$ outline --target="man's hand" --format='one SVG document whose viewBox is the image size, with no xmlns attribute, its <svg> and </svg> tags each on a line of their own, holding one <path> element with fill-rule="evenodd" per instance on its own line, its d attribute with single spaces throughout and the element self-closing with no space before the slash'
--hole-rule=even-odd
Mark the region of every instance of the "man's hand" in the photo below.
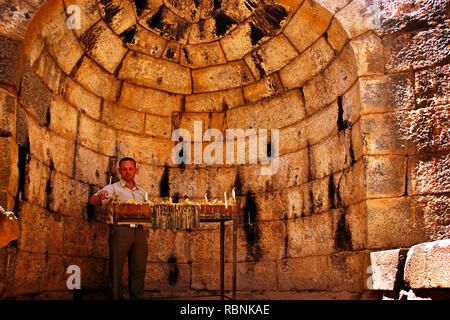
<svg viewBox="0 0 450 320">
<path fill-rule="evenodd" d="M 108 192 L 105 190 L 101 191 L 97 192 L 99 193 L 93 195 L 89 200 L 89 203 L 92 205 L 99 206 L 102 204 L 102 200 L 106 198 L 108 198 Z"/>
</svg>

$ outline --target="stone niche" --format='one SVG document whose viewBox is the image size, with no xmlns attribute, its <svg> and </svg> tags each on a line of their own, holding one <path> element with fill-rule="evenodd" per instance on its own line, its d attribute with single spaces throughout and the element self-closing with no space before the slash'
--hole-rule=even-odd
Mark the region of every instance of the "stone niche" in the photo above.
<svg viewBox="0 0 450 320">
<path fill-rule="evenodd" d="M 0 171 L 0 205 L 15 212 L 21 225 L 19 238 L 0 250 L 0 298 L 31 298 L 72 299 L 74 294 L 66 288 L 66 268 L 77 264 L 82 272 L 82 293 L 86 299 L 103 297 L 108 269 L 108 228 L 101 218 L 102 210 L 87 205 L 88 197 L 117 176 L 117 161 L 126 155 L 135 158 L 140 169 L 137 182 L 148 191 L 150 199 L 157 202 L 170 196 L 175 201 L 221 198 L 235 188 L 239 208 L 237 290 L 239 299 L 355 299 L 375 297 L 366 284 L 371 252 L 409 247 L 423 242 L 449 238 L 449 85 L 448 0 L 438 2 L 341 0 L 213 0 L 190 1 L 75 0 L 15 1 L 14 8 L 0 3 L 0 141 L 2 156 Z M 145 286 L 147 298 L 194 297 L 218 293 L 219 229 L 215 223 L 206 223 L 196 230 L 148 230 L 149 253 Z M 211 165 L 192 154 L 191 163 L 174 164 L 171 152 L 179 142 L 170 140 L 176 128 L 189 131 L 191 150 L 207 151 L 211 143 L 195 132 L 213 129 L 224 138 L 213 141 L 226 151 L 228 129 L 279 131 L 277 166 L 273 174 L 261 175 L 267 164 L 249 162 L 249 137 L 245 145 L 246 161 L 220 159 Z M 231 246 L 226 246 L 226 290 L 231 290 Z M 271 154 L 276 140 L 268 140 L 258 148 Z M 231 241 L 231 227 L 226 225 L 226 241 Z"/>
</svg>

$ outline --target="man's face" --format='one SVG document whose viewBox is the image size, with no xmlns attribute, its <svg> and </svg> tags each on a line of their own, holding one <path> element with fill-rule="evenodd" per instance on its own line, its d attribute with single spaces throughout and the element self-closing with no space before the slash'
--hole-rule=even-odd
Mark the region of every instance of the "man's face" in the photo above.
<svg viewBox="0 0 450 320">
<path fill-rule="evenodd" d="M 118 171 L 124 181 L 129 182 L 133 181 L 136 173 L 137 173 L 138 169 L 135 166 L 133 161 L 127 160 L 121 162 Z"/>
</svg>

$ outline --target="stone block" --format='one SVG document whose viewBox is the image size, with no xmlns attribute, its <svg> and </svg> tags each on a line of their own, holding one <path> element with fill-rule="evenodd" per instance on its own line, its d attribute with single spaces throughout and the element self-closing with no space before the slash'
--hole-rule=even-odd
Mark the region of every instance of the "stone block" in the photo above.
<svg viewBox="0 0 450 320">
<path fill-rule="evenodd" d="M 289 188 L 286 191 L 286 207 L 287 211 L 286 214 L 288 219 L 294 219 L 311 215 L 313 206 L 312 205 L 310 187 L 307 183 L 305 185 Z M 288 225 L 288 230 L 287 232 L 289 237 L 289 222 Z"/>
<path fill-rule="evenodd" d="M 91 223 L 83 219 L 62 216 L 63 226 L 63 236 L 64 240 L 63 245 L 63 252 L 68 255 L 78 257 L 87 257 L 91 256 L 92 252 L 94 239 L 93 234 L 91 230 Z"/>
<path fill-rule="evenodd" d="M 328 11 L 319 4 L 312 1 L 304 1 L 284 30 L 283 32 L 289 39 L 299 52 L 302 52 L 318 39 L 327 29 L 330 23 L 333 14 Z"/>
<path fill-rule="evenodd" d="M 163 60 L 158 60 L 150 56 L 135 52 L 133 52 L 126 55 L 122 63 L 118 78 L 137 84 L 174 93 L 188 94 L 191 93 L 191 78 L 189 69 L 179 65 Z"/>
<path fill-rule="evenodd" d="M 317 144 L 310 147 L 310 164 L 311 176 L 315 178 L 321 178 L 330 174 L 342 171 L 350 162 L 349 155 L 344 144 L 345 136 L 343 135 L 335 135 Z"/>
<path fill-rule="evenodd" d="M 242 129 L 246 130 L 250 128 L 259 129 L 264 129 L 281 128 L 299 121 L 304 118 L 306 113 L 300 91 L 298 89 L 289 91 L 282 95 L 265 100 L 253 105 L 247 105 L 240 108 L 229 109 L 226 113 L 226 125 L 227 129 L 231 128 Z"/>
<path fill-rule="evenodd" d="M 219 262 L 220 250 L 220 235 L 219 230 L 193 230 L 190 235 L 190 261 L 193 263 Z"/>
<path fill-rule="evenodd" d="M 212 43 L 192 45 L 185 45 L 181 46 L 180 63 L 181 65 L 192 68 L 199 68 L 214 65 L 226 63 L 225 57 L 220 45 L 218 42 L 212 42 Z"/>
<path fill-rule="evenodd" d="M 346 46 L 338 57 L 321 73 L 304 85 L 303 90 L 307 110 L 311 113 L 332 102 L 345 93 L 354 83 L 357 77 L 357 70 L 355 58 L 353 52 L 350 46 Z"/>
<path fill-rule="evenodd" d="M 47 193 L 46 186 L 50 176 L 50 172 L 49 168 L 43 165 L 37 160 L 31 156 L 28 168 L 28 174 L 29 180 L 25 187 L 25 199 L 32 203 L 41 207 L 46 207 L 47 201 Z"/>
<path fill-rule="evenodd" d="M 330 198 L 334 198 L 337 204 L 343 205 L 344 207 L 358 203 L 366 197 L 366 184 L 364 168 L 364 164 L 362 160 L 359 160 L 347 168 L 341 173 L 335 174 L 333 177 L 334 182 L 335 196 Z M 330 188 L 334 188 L 333 187 L 330 180 Z"/>
<path fill-rule="evenodd" d="M 273 190 L 267 189 L 266 193 L 258 194 L 254 195 L 254 201 L 258 210 L 258 214 L 256 215 L 254 220 L 257 222 L 262 222 L 277 221 L 282 220 L 285 216 L 285 212 L 287 211 L 286 204 L 283 200 L 283 191 L 277 190 Z M 250 206 L 252 201 L 247 197 L 242 197 L 240 200 L 239 206 L 243 208 Z M 228 197 L 229 192 L 227 192 Z M 222 196 L 223 199 L 223 193 Z"/>
<path fill-rule="evenodd" d="M 45 153 L 46 157 L 44 158 L 49 167 L 58 171 L 66 174 L 70 176 L 73 172 L 74 160 L 74 154 L 75 142 L 74 140 L 70 140 L 53 132 L 49 130 L 46 133 L 46 140 L 44 141 L 45 147 L 44 145 Z"/>
<path fill-rule="evenodd" d="M 165 263 L 147 263 L 146 269 L 145 290 L 164 292 L 185 292 L 191 288 L 191 269 L 194 265 L 183 263 L 178 263 L 172 262 L 168 263 L 164 262 Z"/>
<path fill-rule="evenodd" d="M 126 131 L 137 133 L 142 133 L 144 129 L 145 119 L 145 114 L 134 110 L 118 106 L 118 105 L 104 101 L 103 106 L 102 118 L 105 123 L 115 128 Z"/>
<path fill-rule="evenodd" d="M 450 53 L 449 44 L 449 31 L 447 25 L 443 24 L 434 28 L 427 30 L 396 34 L 383 38 L 383 42 L 386 52 L 386 63 L 385 68 L 387 72 L 399 72 L 422 68 L 431 66 L 448 61 Z"/>
<path fill-rule="evenodd" d="M 367 253 L 361 252 L 349 253 L 345 252 L 345 253 L 334 254 L 329 257 L 329 271 L 330 277 L 329 288 L 338 291 L 338 290 L 347 291 L 360 292 L 364 290 L 364 281 L 368 276 L 366 273 L 366 269 L 369 264 Z"/>
<path fill-rule="evenodd" d="M 259 81 L 245 87 L 243 89 L 244 98 L 247 103 L 254 103 L 259 101 L 279 94 L 284 91 L 283 86 L 280 81 L 278 74 L 272 74 L 266 77 L 265 77 Z"/>
<path fill-rule="evenodd" d="M 354 38 L 368 31 L 376 28 L 377 11 L 377 5 L 368 0 L 362 0 L 358 1 L 352 1 L 336 13 L 335 17 L 340 23 L 350 39 Z"/>
<path fill-rule="evenodd" d="M 145 120 L 144 133 L 153 137 L 156 137 L 170 139 L 172 132 L 172 121 L 171 117 L 162 117 L 149 114 L 145 114 Z"/>
<path fill-rule="evenodd" d="M 219 262 L 210 262 L 206 263 L 191 263 L 191 289 L 198 290 L 220 290 L 220 267 Z M 232 265 L 229 263 L 225 263 L 225 288 L 230 291 L 232 287 Z"/>
<path fill-rule="evenodd" d="M 329 11 L 334 14 L 347 5 L 351 0 L 317 0 L 315 1 L 321 5 L 321 6 Z"/>
<path fill-rule="evenodd" d="M 128 108 L 156 115 L 165 116 L 172 116 L 173 112 L 181 111 L 183 103 L 183 95 L 175 94 L 134 85 L 127 82 L 123 82 L 122 89 L 118 104 Z"/>
<path fill-rule="evenodd" d="M 345 228 L 347 228 L 350 240 L 351 240 L 351 250 L 364 250 L 367 246 L 367 218 L 366 209 L 364 201 L 355 204 L 351 204 L 345 212 L 345 217 L 341 219 L 345 222 Z M 350 247 L 349 242 L 348 240 L 348 247 Z"/>
<path fill-rule="evenodd" d="M 390 250 L 380 251 L 370 253 L 371 267 L 371 280 L 366 281 L 368 289 L 377 290 L 387 290 L 392 291 L 398 289 L 403 279 L 404 265 L 408 249 L 394 249 Z"/>
<path fill-rule="evenodd" d="M 216 20 L 212 18 L 207 18 L 209 19 L 202 20 L 198 23 L 192 25 L 190 29 L 189 37 L 188 42 L 190 44 L 196 44 L 212 42 L 220 39 L 221 35 L 217 33 L 216 24 Z M 238 24 L 234 21 L 230 20 L 226 21 L 224 20 L 224 28 L 222 28 L 220 33 L 224 32 L 224 34 L 231 29 L 231 30 Z M 220 15 L 219 18 L 223 18 L 223 15 Z"/>
<path fill-rule="evenodd" d="M 243 60 L 236 61 L 221 65 L 192 70 L 193 88 L 194 93 L 210 92 L 229 89 L 247 85 L 253 82 L 254 79 L 249 69 Z"/>
<path fill-rule="evenodd" d="M 100 119 L 101 98 L 90 92 L 74 81 L 71 78 L 67 77 L 61 82 L 60 95 L 68 102 L 79 109 L 83 113 L 95 119 Z"/>
<path fill-rule="evenodd" d="M 67 138 L 72 141 L 75 141 L 78 129 L 78 110 L 69 104 L 58 96 L 54 95 L 52 98 L 50 108 L 50 119 L 49 128 L 62 136 Z"/>
<path fill-rule="evenodd" d="M 419 212 L 415 212 L 412 208 L 412 200 L 406 196 L 401 198 L 369 199 L 365 202 L 367 213 L 367 248 L 380 248 L 407 247 L 422 242 L 427 241 L 424 228 L 423 219 Z"/>
<path fill-rule="evenodd" d="M 48 54 L 47 50 L 43 50 L 43 51 L 33 66 L 36 73 L 46 85 L 52 92 L 57 93 L 58 91 L 62 76 L 62 72 L 52 57 Z"/>
<path fill-rule="evenodd" d="M 16 129 L 15 130 L 16 107 L 16 98 L 12 95 L 6 90 L 0 88 L 0 135 L 5 136 L 10 136 L 14 134 Z"/>
<path fill-rule="evenodd" d="M 243 93 L 241 88 L 232 89 L 208 93 L 194 94 L 185 96 L 185 108 L 186 112 L 214 112 L 225 111 L 229 109 L 244 105 Z"/>
<path fill-rule="evenodd" d="M 415 74 L 415 81 L 416 99 L 418 107 L 424 107 L 440 105 L 446 105 L 450 104 L 450 99 L 448 95 L 450 91 L 450 65 L 446 65 L 444 66 L 437 66 L 417 71 Z"/>
<path fill-rule="evenodd" d="M 99 66 L 91 59 L 86 56 L 84 56 L 80 66 L 76 71 L 73 79 L 94 94 L 103 98 L 106 100 L 113 102 L 115 101 L 117 96 L 120 89 L 120 81 L 113 75 L 105 71 Z"/>
<path fill-rule="evenodd" d="M 93 235 L 93 239 L 92 256 L 94 258 L 109 259 L 109 245 L 108 240 L 110 229 L 108 225 L 102 222 L 98 223 L 91 223 L 91 231 Z"/>
<path fill-rule="evenodd" d="M 46 249 L 49 254 L 58 254 L 58 255 L 63 253 L 62 249 L 63 247 L 63 223 L 61 217 L 58 213 L 50 213 L 47 217 L 46 222 L 46 226 L 47 234 L 46 232 L 47 241 L 47 245 Z"/>
<path fill-rule="evenodd" d="M 397 121 L 396 117 L 391 113 L 384 113 L 382 114 L 378 114 L 362 115 L 360 121 L 360 130 L 363 147 L 363 151 L 364 155 L 387 154 L 405 154 L 405 148 Z"/>
<path fill-rule="evenodd" d="M 448 262 L 450 258 L 450 240 L 442 240 L 418 244 L 411 247 L 408 253 L 405 265 L 404 276 L 405 281 L 412 289 L 425 289 L 450 288 L 450 272 L 448 266 Z"/>
<path fill-rule="evenodd" d="M 244 57 L 245 61 L 249 67 L 255 79 L 259 79 L 271 74 L 281 69 L 296 57 L 298 54 L 295 48 L 290 43 L 286 37 L 281 34 L 274 37 Z"/>
<path fill-rule="evenodd" d="M 80 16 L 82 17 L 80 23 L 80 29 L 73 29 L 73 32 L 78 36 L 82 35 L 86 31 L 93 25 L 101 19 L 100 13 L 99 13 L 97 1 L 93 2 L 89 0 L 64 0 L 64 4 L 66 8 L 72 5 L 77 5 L 80 9 Z"/>
<path fill-rule="evenodd" d="M 38 206 L 24 202 L 24 204 L 21 208 L 20 213 L 20 236 L 18 240 L 18 248 L 21 250 L 40 253 L 45 253 L 47 250 L 47 221 L 49 218 L 49 214 L 43 209 Z"/>
<path fill-rule="evenodd" d="M 309 216 L 296 219 L 288 220 L 287 225 L 287 231 L 288 243 L 287 254 L 289 258 L 305 257 L 313 255 L 326 255 L 331 254 L 334 250 L 334 232 L 333 217 L 331 213 L 327 212 L 322 214 Z"/>
<path fill-rule="evenodd" d="M 2 3 L 2 9 L 0 15 L 0 34 L 8 38 L 20 41 L 23 39 L 30 23 L 35 15 L 37 11 L 37 9 L 28 3 L 24 3 L 18 0 L 11 1 Z"/>
<path fill-rule="evenodd" d="M 348 39 L 347 35 L 345 31 L 339 21 L 335 18 L 333 18 L 329 27 L 326 34 L 328 42 L 334 50 L 339 51 L 341 51 L 345 45 Z M 343 0 L 346 1 L 348 0 Z"/>
<path fill-rule="evenodd" d="M 79 144 L 83 146 L 107 156 L 113 156 L 115 153 L 115 130 L 107 126 L 103 123 L 90 118 L 84 115 L 80 115 L 79 123 L 78 134 L 77 140 Z"/>
<path fill-rule="evenodd" d="M 179 43 L 175 42 L 169 41 L 164 49 L 163 53 L 161 57 L 162 59 L 175 63 L 180 63 L 181 55 L 181 46 Z"/>
<path fill-rule="evenodd" d="M 45 39 L 46 47 L 50 54 L 56 61 L 61 70 L 66 74 L 69 75 L 84 53 L 77 39 L 71 29 L 67 28 L 66 22 L 68 18 L 64 9 L 62 1 L 57 1 L 47 6 L 45 11 L 42 12 L 39 16 L 39 24 L 43 38 Z"/>
<path fill-rule="evenodd" d="M 358 72 L 358 76 L 383 75 L 384 73 L 384 52 L 383 47 L 382 40 L 372 32 L 368 32 L 355 38 L 350 41 L 350 46 L 352 47 L 356 60 Z"/>
<path fill-rule="evenodd" d="M 156 197 L 160 195 L 161 187 L 161 181 L 163 181 L 164 172 L 166 171 L 165 167 L 154 166 L 152 165 L 148 165 L 141 163 L 137 163 L 138 172 L 135 178 L 136 179 L 136 183 L 142 187 L 148 192 L 150 201 L 154 201 L 152 197 Z M 166 170 L 169 170 L 168 166 Z"/>
<path fill-rule="evenodd" d="M 147 260 L 150 262 L 165 263 L 187 263 L 191 261 L 190 245 L 190 233 L 183 231 L 177 231 L 165 229 L 148 229 L 148 256 Z"/>
<path fill-rule="evenodd" d="M 280 155 L 299 150 L 308 146 L 308 138 L 307 131 L 305 127 L 306 121 L 304 120 L 289 126 L 281 128 L 279 131 L 279 149 Z"/>
<path fill-rule="evenodd" d="M 136 25 L 134 34 L 131 42 L 127 43 L 127 46 L 134 50 L 142 53 L 147 54 L 156 58 L 160 58 L 164 51 L 168 41 L 158 36 L 154 33 L 144 28 L 139 25 Z"/>
<path fill-rule="evenodd" d="M 20 100 L 24 106 L 38 121 L 40 126 L 44 126 L 48 125 L 50 119 L 49 116 L 50 116 L 49 111 L 51 99 L 51 92 L 47 87 L 27 64 L 25 62 L 22 77 Z"/>
<path fill-rule="evenodd" d="M 274 290 L 277 286 L 277 282 L 276 261 L 260 261 L 258 262 L 239 263 L 237 266 L 237 290 L 247 290 L 251 291 L 256 290 Z"/>
<path fill-rule="evenodd" d="M 109 181 L 109 159 L 108 157 L 90 150 L 79 145 L 76 149 L 75 161 L 74 178 L 88 184 L 92 184 L 97 186 L 102 187 Z"/>
<path fill-rule="evenodd" d="M 278 288 L 280 291 L 301 290 L 328 290 L 329 276 L 328 256 L 315 256 L 296 258 L 291 258 L 285 259 L 277 263 L 277 270 Z"/>
<path fill-rule="evenodd" d="M 403 73 L 389 75 L 364 78 L 360 78 L 358 82 L 359 82 L 361 105 L 361 114 L 374 113 L 379 112 L 394 111 L 400 107 L 407 109 L 414 106 L 414 81 L 411 74 Z"/>
<path fill-rule="evenodd" d="M 107 2 L 101 1 L 98 4 L 98 6 L 102 19 L 107 22 L 109 27 L 117 34 L 121 34 L 125 31 L 131 27 L 136 24 L 136 17 L 134 8 L 131 2 L 129 1 L 112 0 Z"/>
<path fill-rule="evenodd" d="M 23 47 L 24 58 L 26 57 L 30 65 L 34 65 L 35 61 L 39 58 L 45 46 L 43 38 L 40 31 L 40 28 L 38 27 L 39 19 L 34 19 L 29 26 L 29 31 L 27 36 L 27 40 Z"/>
<path fill-rule="evenodd" d="M 62 255 L 49 254 L 45 262 L 45 265 L 42 271 L 41 280 L 42 285 L 44 290 L 53 291 L 65 291 L 70 292 L 67 287 L 67 279 L 70 274 L 66 274 L 67 267 L 69 266 L 68 262 L 68 258 Z M 83 271 L 85 270 L 81 270 L 81 279 L 83 282 Z M 81 289 L 84 289 L 83 285 Z M 61 293 L 58 295 L 61 296 Z"/>
<path fill-rule="evenodd" d="M 279 157 L 279 165 L 278 170 L 272 179 L 271 187 L 277 190 L 280 190 L 289 187 L 300 185 L 306 183 L 310 177 L 309 176 L 309 171 L 308 167 L 310 166 L 309 160 L 310 160 L 308 149 L 304 148 L 304 149 L 299 150 Z"/>
<path fill-rule="evenodd" d="M 408 188 L 409 194 L 443 194 L 450 191 L 450 183 L 448 174 L 450 161 L 449 163 L 450 156 L 439 156 L 426 154 L 428 155 L 414 156 L 408 157 Z"/>
<path fill-rule="evenodd" d="M 364 156 L 363 159 L 365 167 L 366 177 L 367 195 L 369 198 L 401 196 L 405 194 L 406 186 L 406 160 L 404 156 L 400 155 L 378 155 L 376 156 Z"/>
<path fill-rule="evenodd" d="M 24 250 L 20 250 L 17 254 L 16 260 L 17 262 L 14 272 L 14 278 L 11 284 L 13 288 L 13 292 L 14 296 L 18 296 L 33 293 L 37 293 L 41 291 L 43 287 L 42 278 L 45 268 L 45 254 L 41 253 L 29 252 Z"/>
<path fill-rule="evenodd" d="M 208 176 L 208 198 L 223 198 L 224 191 L 227 191 L 227 196 L 230 197 L 231 195 L 231 189 L 236 188 L 237 170 L 235 167 L 223 167 L 219 166 L 214 168 L 206 168 Z M 237 191 L 235 189 L 236 197 L 238 197 Z"/>
<path fill-rule="evenodd" d="M 123 41 L 111 30 L 103 20 L 101 20 L 86 31 L 79 39 L 82 46 L 86 54 L 90 56 L 95 61 L 109 72 L 113 74 L 118 67 L 127 51 L 127 48 L 123 45 Z"/>
<path fill-rule="evenodd" d="M 247 22 L 240 25 L 235 29 L 219 41 L 222 47 L 227 60 L 227 61 L 231 61 L 241 59 L 257 45 L 261 41 L 256 41 L 251 38 L 252 28 L 255 30 L 255 26 L 250 22 Z"/>
<path fill-rule="evenodd" d="M 186 197 L 193 198 L 203 198 L 207 191 L 208 171 L 201 169 L 186 169 L 172 168 L 169 172 L 169 185 L 170 191 L 172 195 L 179 195 L 181 199 L 185 199 Z"/>
<path fill-rule="evenodd" d="M 333 49 L 328 44 L 324 37 L 321 37 L 291 62 L 280 71 L 280 78 L 284 86 L 289 89 L 291 88 L 300 87 L 307 81 L 311 79 L 325 68 L 334 56 Z"/>
<path fill-rule="evenodd" d="M 361 107 L 360 88 L 359 82 L 356 82 L 342 97 L 342 108 L 343 113 L 342 118 L 343 122 L 347 122 L 349 124 L 353 124 L 359 119 L 361 111 Z"/>
<path fill-rule="evenodd" d="M 117 150 L 116 157 L 119 158 L 127 156 L 132 157 L 138 162 L 146 164 L 157 165 L 172 165 L 171 154 L 173 148 L 175 144 L 174 142 L 168 140 L 134 135 L 123 132 L 117 132 Z"/>
</svg>

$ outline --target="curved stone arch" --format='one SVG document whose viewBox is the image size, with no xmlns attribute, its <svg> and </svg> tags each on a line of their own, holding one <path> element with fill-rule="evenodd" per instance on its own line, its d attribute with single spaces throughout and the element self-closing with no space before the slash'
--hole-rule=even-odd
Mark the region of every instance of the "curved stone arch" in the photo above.
<svg viewBox="0 0 450 320">
<path fill-rule="evenodd" d="M 288 185 L 287 200 L 298 203 L 299 197 L 311 197 L 310 201 L 320 203 L 332 213 L 308 217 L 311 224 L 300 222 L 300 216 L 288 209 L 288 217 L 296 221 L 275 223 L 267 229 L 253 235 L 259 238 L 255 249 L 249 249 L 241 261 L 243 269 L 253 269 L 251 277 L 243 279 L 240 286 L 248 289 L 255 285 L 258 274 L 267 267 L 277 270 L 278 275 L 271 275 L 271 280 L 281 276 L 278 290 L 320 290 L 332 288 L 355 290 L 361 290 L 363 275 L 361 270 L 365 270 L 365 254 L 354 254 L 352 250 L 366 251 L 378 248 L 388 248 L 404 246 L 419 242 L 424 239 L 421 229 L 420 217 L 411 216 L 413 205 L 408 197 L 403 198 L 407 193 L 405 149 L 397 138 L 398 128 L 392 113 L 395 106 L 390 99 L 390 93 L 396 97 L 400 91 L 408 92 L 412 87 L 411 74 L 387 74 L 385 68 L 385 48 L 375 25 L 367 25 L 368 5 L 365 1 L 343 1 L 317 0 L 330 14 L 329 24 L 325 30 L 326 38 L 321 34 L 317 43 L 325 41 L 336 51 L 346 50 L 347 54 L 353 56 L 356 76 L 350 87 L 328 101 L 326 96 L 329 92 L 321 90 L 325 95 L 322 102 L 314 93 L 320 86 L 327 74 L 323 72 L 327 67 L 314 75 L 320 77 L 313 81 L 306 79 L 307 85 L 300 88 L 297 83 L 286 83 L 287 75 L 282 76 L 282 68 L 274 72 L 273 83 L 280 82 L 284 89 L 289 88 L 286 92 L 294 92 L 305 99 L 306 106 L 313 109 L 304 111 L 310 115 L 317 111 L 317 117 L 307 121 L 292 123 L 280 121 L 281 134 L 289 138 L 297 136 L 304 130 L 303 125 L 309 125 L 310 130 L 317 129 L 310 139 L 320 141 L 319 136 L 324 133 L 314 127 L 319 123 L 326 123 L 330 117 L 337 118 L 338 123 L 337 134 L 330 135 L 325 143 L 314 148 L 314 142 L 298 140 L 299 145 L 306 144 L 299 150 L 290 150 L 291 146 L 287 143 L 281 146 L 284 151 L 282 163 L 296 162 L 298 158 L 305 159 L 318 158 L 323 152 L 332 150 L 333 145 L 345 145 L 344 158 L 357 162 L 357 166 L 349 166 L 347 171 L 330 172 L 320 166 L 320 161 L 316 162 L 316 173 L 325 170 L 306 187 L 292 188 L 298 182 L 290 180 L 291 171 L 284 172 L 284 180 L 274 181 L 280 185 L 284 183 Z M 120 102 L 124 95 L 101 96 L 97 91 L 94 97 L 86 98 L 91 104 L 91 108 L 81 110 L 74 100 L 68 101 L 55 97 L 50 93 L 47 99 L 59 114 L 79 126 L 74 130 L 66 127 L 58 128 L 54 127 L 49 131 L 41 128 L 47 124 L 44 113 L 44 123 L 40 123 L 39 116 L 34 116 L 35 123 L 30 125 L 28 135 L 35 141 L 30 143 L 31 151 L 36 157 L 31 164 L 36 172 L 44 178 L 33 186 L 39 196 L 34 199 L 37 206 L 45 208 L 52 212 L 63 212 L 63 215 L 69 215 L 67 207 L 61 203 L 54 203 L 48 207 L 48 200 L 44 197 L 47 190 L 38 187 L 49 183 L 52 174 L 55 180 L 49 185 L 62 188 L 57 192 L 64 192 L 62 185 L 70 184 L 82 194 L 92 192 L 90 186 L 102 184 L 111 170 L 112 162 L 124 141 L 131 140 L 133 145 L 129 147 L 137 152 L 145 146 L 158 150 L 163 147 L 168 135 L 144 139 L 139 136 L 145 131 L 147 115 L 156 112 L 151 109 L 143 118 L 136 114 L 139 131 L 126 132 L 120 128 L 125 125 L 112 118 L 106 125 L 99 123 L 100 113 L 109 108 L 126 112 L 136 111 L 129 107 L 129 100 Z M 235 121 L 235 125 L 240 125 L 241 116 L 237 110 L 243 106 L 251 106 L 249 114 L 255 109 L 277 104 L 276 95 L 272 98 L 263 94 L 253 97 L 249 92 L 258 90 L 258 84 L 263 83 L 272 76 L 265 71 L 260 80 L 252 83 L 244 83 L 240 88 L 219 86 L 213 90 L 193 87 L 191 92 L 185 91 L 174 92 L 160 99 L 171 97 L 174 104 L 180 103 L 179 97 L 184 95 L 185 102 L 190 100 L 192 104 L 187 105 L 193 113 L 190 118 L 180 118 L 189 124 L 196 119 L 207 119 L 206 115 L 196 114 L 200 107 L 195 103 L 196 99 L 204 99 L 208 94 L 217 95 L 233 107 L 227 110 L 227 121 Z M 15 16 L 24 18 L 3 25 L 0 34 L 6 37 L 14 50 L 20 51 L 22 46 L 18 43 L 27 39 L 26 31 L 33 16 L 44 6 L 51 6 L 53 1 L 35 2 L 36 8 L 24 1 L 16 1 Z M 211 190 L 204 189 L 196 190 L 195 185 L 215 178 L 214 173 L 203 168 L 192 170 L 175 168 L 170 174 L 171 181 L 188 184 L 187 189 L 180 188 L 179 192 L 196 191 L 198 197 Z M 256 195 L 275 182 L 257 176 L 258 167 L 248 166 L 239 170 L 243 175 L 243 199 L 247 190 Z M 19 147 L 11 140 L 7 142 L 11 149 L 11 175 L 6 197 L 8 201 L 7 207 L 13 207 L 19 186 L 20 174 L 14 167 Z M 155 180 L 165 175 L 168 158 L 156 159 L 137 153 L 147 175 Z M 311 238 L 322 254 L 317 258 L 312 257 L 312 253 L 299 248 L 305 239 L 297 240 L 297 235 L 313 231 L 313 226 L 328 226 L 326 233 Z M 72 165 L 66 163 L 66 156 L 73 158 L 83 154 L 87 158 L 94 158 L 100 165 L 100 175 L 94 171 L 75 176 L 75 158 Z M 16 74 L 15 78 L 1 79 L 10 96 L 22 96 L 26 90 L 23 86 L 18 94 L 22 66 L 20 60 L 14 57 L 14 52 L 9 54 L 12 60 L 17 60 L 12 74 Z M 299 269 L 306 268 L 306 262 L 316 266 L 319 280 L 315 283 L 310 279 L 283 272 L 284 269 Z M 135 83 L 124 81 L 119 91 L 125 86 L 133 87 L 128 98 L 133 97 L 133 92 L 144 96 L 154 94 L 163 90 L 145 87 L 147 83 Z M 79 84 L 80 78 L 71 79 L 71 68 L 67 68 L 64 84 L 69 92 L 74 87 L 85 96 L 90 95 L 83 90 L 90 89 L 88 83 Z M 273 218 L 274 211 L 269 209 L 270 203 L 264 203 L 261 196 L 247 198 L 245 203 L 256 201 L 258 205 L 268 209 L 266 214 L 252 222 L 267 222 Z M 219 179 L 228 189 L 232 187 L 236 174 L 229 167 L 219 168 L 222 175 Z M 250 58 L 259 56 L 246 54 L 247 60 L 241 59 L 249 68 L 249 76 L 257 78 L 261 67 Z M 182 111 L 180 106 L 180 110 L 167 110 L 150 118 L 152 123 L 174 121 L 173 117 L 169 119 L 169 114 L 174 111 Z M 110 146 L 104 146 L 97 137 L 104 130 L 114 136 Z M 271 242 L 266 240 L 272 235 L 280 243 L 284 242 L 284 252 L 270 250 Z M 358 274 L 349 286 L 339 286 L 339 277 L 344 277 L 354 271 Z M 91 57 L 83 53 L 83 59 L 70 62 L 70 66 L 79 68 L 86 61 L 90 61 Z M 36 62 L 42 54 L 34 52 L 27 47 L 28 58 Z M 344 202 L 348 212 L 333 208 L 337 199 Z M 247 267 L 261 256 L 261 252 L 270 257 L 261 263 Z M 81 216 L 66 218 L 69 225 L 82 217 L 84 208 L 78 208 Z M 274 193 L 270 193 L 271 201 L 285 205 L 286 198 L 277 199 Z M 86 231 L 102 227 L 83 222 L 82 229 Z M 325 247 L 321 247 L 321 235 L 333 239 Z M 282 42 L 288 39 L 291 46 L 296 46 L 285 32 L 278 39 Z M 106 64 L 101 66 L 111 73 L 118 71 L 115 64 L 110 67 Z M 195 267 L 198 275 L 203 269 L 203 260 L 201 256 L 199 262 Z M 232 90 L 242 90 L 242 98 L 233 98 Z M 211 289 L 200 280 L 196 281 L 196 288 Z M 52 139 L 54 146 L 43 146 L 45 139 Z M 81 248 L 81 256 L 88 255 L 91 248 Z M 86 134 L 78 145 L 80 127 Z M 399 234 L 393 237 L 392 232 L 410 232 L 409 237 Z M 192 67 L 191 72 L 201 74 L 203 66 L 198 69 Z M 20 140 L 15 128 L 11 131 L 11 136 Z M 348 134 L 339 134 L 342 128 L 344 133 L 349 126 L 353 128 Z M 68 155 L 58 154 L 61 149 L 69 149 Z M 339 273 L 334 274 L 328 266 L 340 269 Z M 296 50 L 301 54 L 312 47 L 308 47 Z M 43 59 L 40 72 L 47 71 Z M 251 233 L 245 227 L 242 231 L 243 236 Z M 316 194 L 311 193 L 311 187 L 321 191 Z M 47 81 L 47 85 L 52 92 L 52 81 Z M 182 257 L 181 263 L 187 262 L 190 257 Z M 352 198 L 356 194 L 360 197 L 355 203 Z M 220 194 L 221 190 L 216 187 L 213 193 Z M 267 121 L 275 119 L 269 113 Z M 328 159 L 330 164 L 335 165 L 334 159 Z M 381 93 L 387 89 L 392 91 L 387 94 Z M 176 189 L 176 183 L 172 183 L 172 190 Z M 76 145 L 71 149 L 71 141 Z M 182 233 L 181 238 L 189 238 Z M 251 47 L 252 52 L 259 50 Z M 312 101 L 319 99 L 316 105 Z M 360 144 L 354 144 L 360 138 Z M 341 183 L 346 186 L 339 189 Z M 213 232 L 208 238 L 214 238 Z M 79 115 L 74 117 L 77 109 Z M 349 233 L 354 235 L 348 239 Z M 341 32 L 347 35 L 343 38 Z M 32 78 L 29 83 L 35 83 Z M 266 287 L 256 287 L 262 290 Z M 345 254 L 339 255 L 341 250 Z M 79 162 L 79 166 L 85 163 Z"/>
</svg>

